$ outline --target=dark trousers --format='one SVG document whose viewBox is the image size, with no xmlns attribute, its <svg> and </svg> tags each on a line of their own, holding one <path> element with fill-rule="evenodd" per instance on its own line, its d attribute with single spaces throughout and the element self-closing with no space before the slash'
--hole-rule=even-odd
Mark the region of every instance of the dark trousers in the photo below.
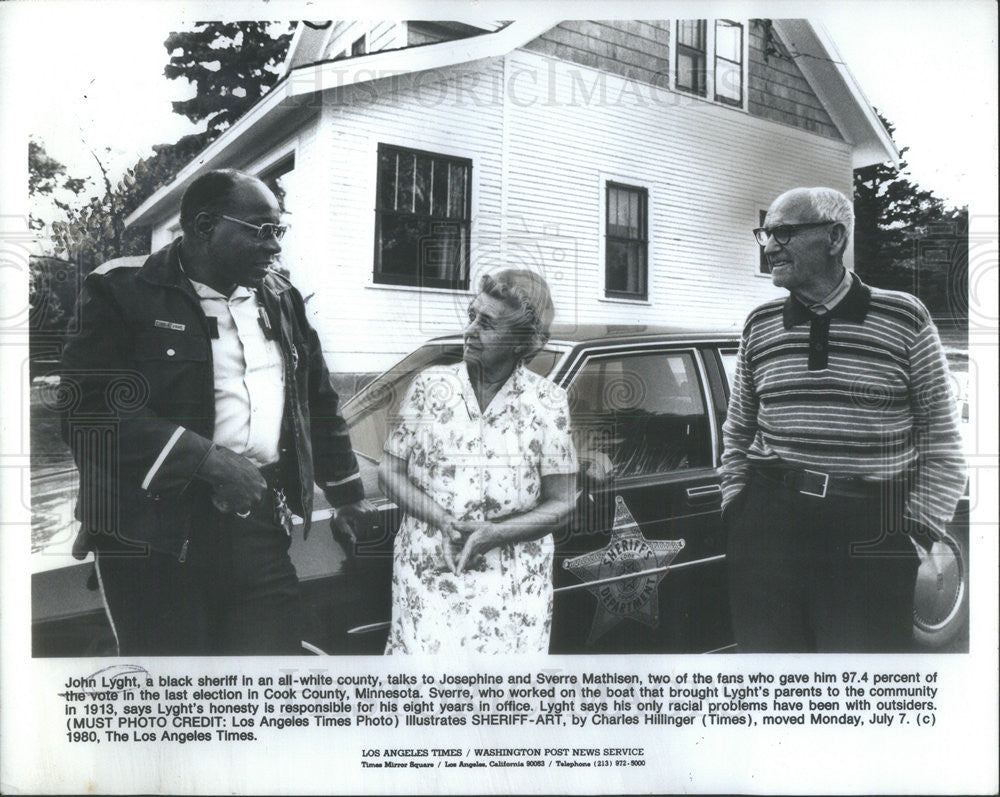
<svg viewBox="0 0 1000 797">
<path fill-rule="evenodd" d="M 268 502 L 246 520 L 220 514 L 209 506 L 204 513 L 204 521 L 190 539 L 185 562 L 169 554 L 151 552 L 144 556 L 122 555 L 108 551 L 97 553 L 97 572 L 118 643 L 120 655 L 272 655 L 301 653 L 301 605 L 298 580 L 288 554 L 290 538 L 273 520 L 273 506 Z"/>
<path fill-rule="evenodd" d="M 733 626 L 739 652 L 902 652 L 912 648 L 913 597 L 919 560 L 910 539 L 894 530 L 898 495 L 872 498 L 811 497 L 752 473 L 751 480 L 728 515 L 728 563 Z"/>
</svg>

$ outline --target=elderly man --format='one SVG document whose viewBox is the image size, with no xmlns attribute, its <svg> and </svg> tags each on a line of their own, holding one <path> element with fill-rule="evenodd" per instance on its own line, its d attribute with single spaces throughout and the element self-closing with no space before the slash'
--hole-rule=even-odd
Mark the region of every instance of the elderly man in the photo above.
<svg viewBox="0 0 1000 797">
<path fill-rule="evenodd" d="M 769 208 L 764 227 L 753 231 L 770 264 L 773 284 L 788 289 L 790 296 L 763 304 L 750 314 L 744 326 L 724 436 L 723 511 L 729 534 L 728 558 L 733 624 L 741 652 L 842 651 L 901 651 L 908 648 L 912 631 L 912 605 L 918 560 L 911 540 L 928 547 L 952 517 L 967 478 L 948 370 L 937 331 L 921 301 L 907 294 L 871 288 L 843 267 L 843 256 L 853 229 L 853 208 L 845 196 L 829 188 L 797 188 L 780 195 Z"/>
<path fill-rule="evenodd" d="M 297 576 L 288 554 L 293 510 L 303 517 L 308 532 L 314 480 L 337 510 L 337 526 L 347 534 L 372 518 L 316 333 L 306 319 L 302 296 L 272 267 L 284 233 L 275 196 L 261 181 L 237 171 L 208 171 L 191 183 L 180 203 L 181 238 L 149 257 L 110 261 L 87 276 L 78 310 L 78 332 L 68 340 L 63 357 L 62 386 L 77 401 L 63 416 L 63 430 L 82 475 L 78 514 L 82 524 L 74 552 L 95 551 L 97 574 L 121 655 L 270 654 L 301 652 L 302 617 Z"/>
</svg>

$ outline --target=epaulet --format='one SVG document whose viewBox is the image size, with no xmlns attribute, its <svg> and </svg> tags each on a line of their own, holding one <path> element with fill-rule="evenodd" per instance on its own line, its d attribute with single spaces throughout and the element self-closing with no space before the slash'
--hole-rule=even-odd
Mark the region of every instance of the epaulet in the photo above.
<svg viewBox="0 0 1000 797">
<path fill-rule="evenodd" d="M 102 264 L 93 270 L 91 274 L 103 275 L 115 270 L 123 268 L 139 268 L 143 266 L 149 255 L 138 255 L 136 256 L 126 256 L 113 259 Z"/>
</svg>

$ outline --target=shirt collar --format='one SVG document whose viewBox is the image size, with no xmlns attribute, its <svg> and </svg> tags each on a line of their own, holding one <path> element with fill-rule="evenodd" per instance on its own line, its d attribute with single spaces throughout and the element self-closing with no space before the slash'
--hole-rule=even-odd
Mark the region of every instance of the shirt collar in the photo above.
<svg viewBox="0 0 1000 797">
<path fill-rule="evenodd" d="M 852 283 L 850 273 L 845 269 L 842 278 L 836 287 L 821 301 L 808 307 L 813 313 L 820 314 L 825 314 L 831 312 L 836 305 L 846 296 Z"/>
<path fill-rule="evenodd" d="M 241 301 L 254 296 L 253 292 L 248 288 L 244 286 L 237 286 L 233 293 L 228 297 L 215 289 L 209 286 L 189 278 L 190 283 L 195 291 L 201 299 L 220 299 L 224 301 Z"/>
<path fill-rule="evenodd" d="M 830 308 L 822 317 L 831 318 L 841 318 L 861 323 L 866 316 L 870 305 L 871 289 L 866 285 L 853 272 L 847 272 L 840 285 L 821 303 Z M 790 329 L 794 326 L 820 317 L 791 294 L 786 299 L 783 309 L 783 320 L 785 329 Z M 832 304 L 827 305 L 831 298 L 835 300 Z M 843 288 L 843 296 L 838 296 Z"/>
<path fill-rule="evenodd" d="M 467 363 L 463 362 L 458 365 L 460 373 L 464 376 L 463 385 L 463 394 L 470 417 L 476 419 L 481 415 L 486 416 L 496 414 L 504 405 L 508 398 L 508 394 L 519 396 L 525 392 L 525 381 L 526 367 L 523 361 L 518 363 L 512 373 L 500 388 L 485 410 L 480 410 L 471 382 Z"/>
</svg>

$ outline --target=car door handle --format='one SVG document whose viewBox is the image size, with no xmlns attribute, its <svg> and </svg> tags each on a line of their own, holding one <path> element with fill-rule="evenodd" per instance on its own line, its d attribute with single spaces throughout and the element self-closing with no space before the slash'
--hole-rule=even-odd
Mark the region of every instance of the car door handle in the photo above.
<svg viewBox="0 0 1000 797">
<path fill-rule="evenodd" d="M 686 495 L 689 502 L 695 504 L 709 503 L 722 495 L 722 489 L 720 484 L 712 484 L 686 488 Z"/>
</svg>

